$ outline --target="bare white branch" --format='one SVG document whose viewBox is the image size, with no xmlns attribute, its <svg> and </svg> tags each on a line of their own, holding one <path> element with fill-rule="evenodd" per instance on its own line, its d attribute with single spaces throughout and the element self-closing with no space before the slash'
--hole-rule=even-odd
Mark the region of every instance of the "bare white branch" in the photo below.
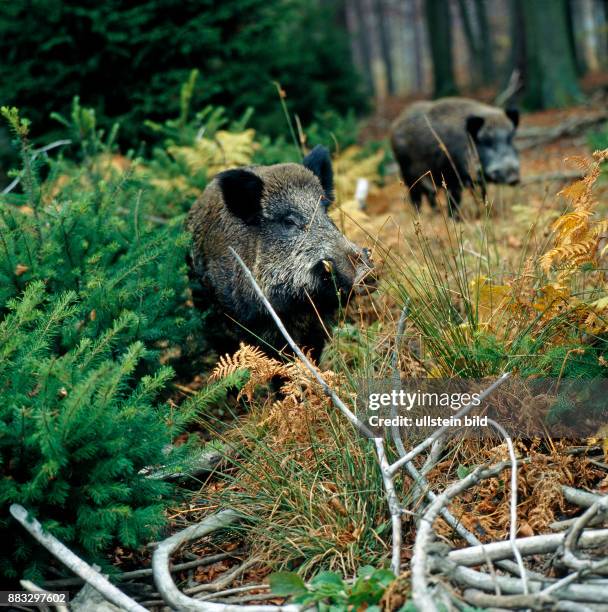
<svg viewBox="0 0 608 612">
<path fill-rule="evenodd" d="M 12 504 L 9 510 L 12 516 L 40 543 L 72 571 L 81 577 L 105 598 L 112 603 L 130 612 L 146 612 L 144 608 L 113 585 L 103 576 L 75 554 L 52 535 L 45 533 L 40 523 L 34 517 L 28 517 L 28 512 L 24 507 L 18 504 Z"/>
<path fill-rule="evenodd" d="M 170 557 L 173 552 L 183 544 L 191 540 L 200 538 L 213 532 L 230 526 L 239 519 L 239 515 L 233 510 L 224 510 L 216 514 L 207 517 L 201 522 L 185 529 L 160 542 L 154 552 L 152 562 L 155 583 L 163 599 L 171 608 L 186 612 L 298 612 L 300 608 L 294 605 L 277 606 L 271 605 L 249 606 L 242 606 L 198 600 L 187 596 L 178 589 L 173 580 L 169 569 Z"/>
</svg>

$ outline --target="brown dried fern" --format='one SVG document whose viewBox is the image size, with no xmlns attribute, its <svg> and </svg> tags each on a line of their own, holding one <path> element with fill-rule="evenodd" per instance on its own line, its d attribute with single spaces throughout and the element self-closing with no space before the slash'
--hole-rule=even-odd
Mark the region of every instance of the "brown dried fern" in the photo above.
<svg viewBox="0 0 608 612">
<path fill-rule="evenodd" d="M 601 172 L 601 164 L 608 159 L 608 150 L 594 152 L 592 161 L 581 157 L 573 158 L 574 163 L 587 173 L 584 178 L 564 188 L 560 193 L 572 203 L 572 210 L 559 217 L 553 224 L 554 246 L 540 258 L 540 266 L 548 275 L 553 268 L 559 267 L 555 288 L 563 289 L 568 286 L 573 274 L 582 266 L 586 264 L 596 265 L 601 242 L 605 237 L 608 227 L 608 222 L 604 220 L 599 221 L 594 219 L 598 202 L 594 194 L 594 186 Z"/>
<path fill-rule="evenodd" d="M 248 401 L 252 400 L 256 387 L 270 383 L 274 377 L 289 377 L 289 370 L 287 365 L 275 359 L 268 357 L 260 348 L 241 343 L 237 352 L 232 355 L 225 355 L 220 358 L 210 377 L 210 381 L 216 381 L 226 377 L 240 370 L 249 370 L 250 378 L 239 394 L 239 398 L 246 397 Z"/>
</svg>

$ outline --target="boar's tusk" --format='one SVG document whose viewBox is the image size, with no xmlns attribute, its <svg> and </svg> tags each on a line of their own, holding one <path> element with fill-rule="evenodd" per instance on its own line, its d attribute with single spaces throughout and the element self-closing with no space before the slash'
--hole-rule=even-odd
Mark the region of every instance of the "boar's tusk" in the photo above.
<svg viewBox="0 0 608 612">
<path fill-rule="evenodd" d="M 332 273 L 333 271 L 333 265 L 330 261 L 326 260 L 322 260 L 323 265 L 325 269 L 328 273 Z"/>
</svg>

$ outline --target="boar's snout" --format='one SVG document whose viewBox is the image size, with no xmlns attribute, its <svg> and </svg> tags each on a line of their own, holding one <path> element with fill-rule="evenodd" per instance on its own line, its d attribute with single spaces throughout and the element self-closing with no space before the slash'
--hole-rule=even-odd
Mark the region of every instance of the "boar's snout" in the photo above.
<svg viewBox="0 0 608 612">
<path fill-rule="evenodd" d="M 500 184 L 515 185 L 519 183 L 520 179 L 520 166 L 519 161 L 516 157 L 512 157 L 499 161 L 501 162 L 491 166 L 486 170 L 486 177 L 489 182 Z"/>
<path fill-rule="evenodd" d="M 337 289 L 343 294 L 348 295 L 352 292 L 359 295 L 376 291 L 378 281 L 375 267 L 372 260 L 371 251 L 366 248 L 359 248 L 354 246 L 340 257 L 334 256 L 324 258 L 315 266 L 319 272 L 326 280 L 329 286 Z"/>
<path fill-rule="evenodd" d="M 359 295 L 376 291 L 378 282 L 377 271 L 373 263 L 371 251 L 367 247 L 360 250 L 357 258 L 354 263 L 356 272 L 353 287 L 355 293 Z"/>
</svg>

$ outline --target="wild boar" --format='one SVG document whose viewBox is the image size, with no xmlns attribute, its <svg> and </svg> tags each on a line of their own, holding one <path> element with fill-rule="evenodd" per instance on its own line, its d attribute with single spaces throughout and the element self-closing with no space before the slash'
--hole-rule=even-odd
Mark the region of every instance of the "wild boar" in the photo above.
<svg viewBox="0 0 608 612">
<path fill-rule="evenodd" d="M 391 145 L 414 206 L 419 209 L 424 194 L 432 207 L 436 207 L 436 191 L 441 188 L 444 180 L 448 191 L 449 214 L 458 217 L 463 186 L 469 187 L 478 182 L 485 200 L 485 183 L 500 183 L 514 185 L 519 181 L 520 164 L 518 154 L 513 144 L 513 138 L 519 122 L 518 110 L 504 110 L 470 99 L 455 97 L 449 97 L 430 102 L 416 102 L 406 108 L 393 124 L 391 130 Z"/>
<path fill-rule="evenodd" d="M 352 243 L 338 229 L 328 215 L 328 207 L 333 198 L 333 170 L 328 150 L 317 145 L 300 164 L 291 163 L 237 168 L 225 171 L 216 176 L 189 212 L 186 226 L 193 236 L 190 268 L 202 287 L 196 296 L 196 304 L 211 311 L 205 324 L 215 348 L 224 352 L 234 350 L 242 340 L 281 351 L 287 344 L 228 248 L 233 247 L 250 270 L 296 342 L 318 359 L 338 309 L 352 295 L 374 290 L 376 280 L 370 252 Z"/>
</svg>

